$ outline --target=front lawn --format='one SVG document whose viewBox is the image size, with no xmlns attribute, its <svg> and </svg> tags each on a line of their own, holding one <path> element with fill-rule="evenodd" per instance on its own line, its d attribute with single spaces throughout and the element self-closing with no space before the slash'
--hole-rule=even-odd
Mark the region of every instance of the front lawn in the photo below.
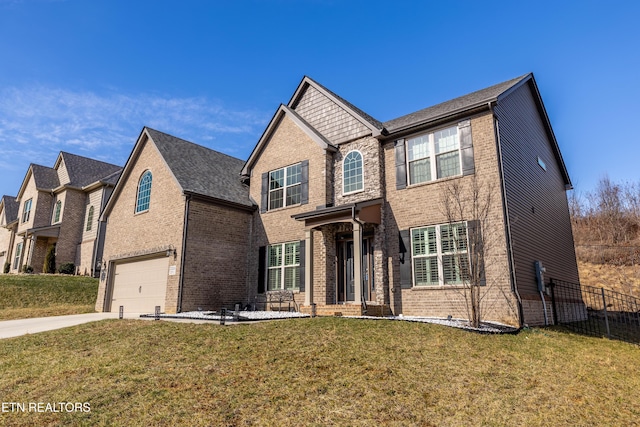
<svg viewBox="0 0 640 427">
<path fill-rule="evenodd" d="M 97 294 L 98 279 L 82 276 L 52 275 L 21 275 L 0 275 L 0 320 L 27 318 L 86 313 L 93 312 Z"/>
<path fill-rule="evenodd" d="M 0 421 L 13 425 L 242 426 L 373 425 L 460 426 L 487 425 L 491 426 L 638 425 L 640 418 L 640 374 L 640 349 L 629 344 L 571 334 L 560 329 L 530 329 L 515 335 L 481 335 L 436 325 L 393 321 L 334 318 L 315 318 L 229 326 L 188 324 L 159 321 L 109 320 L 46 333 L 3 340 L 0 344 L 0 395 L 5 402 L 74 402 L 90 404 L 90 412 L 58 413 L 0 412 Z"/>
</svg>

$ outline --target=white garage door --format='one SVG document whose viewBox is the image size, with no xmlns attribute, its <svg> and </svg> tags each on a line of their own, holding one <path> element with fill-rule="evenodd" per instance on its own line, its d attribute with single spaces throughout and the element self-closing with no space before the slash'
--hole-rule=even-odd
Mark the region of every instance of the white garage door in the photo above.
<svg viewBox="0 0 640 427">
<path fill-rule="evenodd" d="M 160 306 L 163 313 L 165 309 L 165 302 L 169 257 L 163 257 L 141 261 L 119 264 L 115 265 L 113 296 L 111 307 L 111 312 L 118 312 L 120 306 L 124 306 L 124 311 L 131 313 L 153 313 L 156 306 Z"/>
</svg>

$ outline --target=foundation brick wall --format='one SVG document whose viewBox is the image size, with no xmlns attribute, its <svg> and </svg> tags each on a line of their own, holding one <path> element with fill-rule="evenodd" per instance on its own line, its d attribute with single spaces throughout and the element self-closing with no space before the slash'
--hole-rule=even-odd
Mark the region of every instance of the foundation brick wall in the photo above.
<svg viewBox="0 0 640 427">
<path fill-rule="evenodd" d="M 107 271 L 102 271 L 96 304 L 96 310 L 103 311 L 106 286 L 112 279 L 109 273 L 113 268 L 113 262 L 120 262 L 125 258 L 161 250 L 170 246 L 177 249 L 177 258 L 170 257 L 169 266 L 176 266 L 176 275 L 167 275 L 167 289 L 164 309 L 169 313 L 176 312 L 178 301 L 178 288 L 181 271 L 180 261 L 181 257 L 185 202 L 179 185 L 168 169 L 157 149 L 149 140 L 142 144 L 139 154 L 135 159 L 129 175 L 121 177 L 124 183 L 118 194 L 114 194 L 114 203 L 108 215 L 107 231 L 105 237 L 103 257 L 107 262 Z M 152 174 L 152 184 L 149 210 L 135 215 L 135 207 L 139 179 L 145 170 L 150 170 Z"/>
<path fill-rule="evenodd" d="M 460 289 L 435 286 L 427 289 L 419 288 L 401 288 L 400 283 L 398 234 L 400 230 L 407 230 L 414 227 L 448 223 L 447 216 L 442 204 L 442 197 L 444 190 L 456 180 L 466 189 L 473 184 L 473 179 L 477 179 L 483 194 L 491 193 L 492 197 L 489 218 L 490 228 L 482 230 L 486 243 L 485 266 L 487 283 L 485 305 L 487 309 L 485 318 L 511 324 L 518 324 L 517 305 L 510 287 L 506 240 L 494 128 L 491 113 L 470 118 L 471 123 L 476 174 L 469 176 L 452 178 L 414 185 L 400 190 L 396 189 L 394 144 L 392 140 L 384 145 L 385 169 L 386 204 L 384 210 L 388 252 L 387 259 L 391 306 L 395 314 L 444 316 L 449 315 L 466 317 L 466 308 Z"/>
<path fill-rule="evenodd" d="M 205 310 L 217 310 L 223 307 L 233 309 L 236 303 L 247 304 L 247 275 L 246 262 L 248 254 L 252 213 L 196 200 L 191 200 L 189 206 L 186 257 L 184 268 L 184 284 L 182 298 L 182 311 Z"/>
</svg>

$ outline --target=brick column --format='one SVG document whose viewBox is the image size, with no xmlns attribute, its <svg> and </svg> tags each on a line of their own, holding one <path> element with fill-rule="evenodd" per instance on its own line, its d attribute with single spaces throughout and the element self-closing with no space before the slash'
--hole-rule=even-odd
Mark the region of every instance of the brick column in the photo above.
<svg viewBox="0 0 640 427">
<path fill-rule="evenodd" d="M 354 273 L 354 301 L 357 305 L 362 303 L 362 289 L 363 285 L 362 272 L 362 247 L 363 243 L 362 232 L 362 227 L 360 223 L 356 221 L 353 221 L 353 251 L 354 261 L 353 265 Z"/>
<path fill-rule="evenodd" d="M 305 279 L 305 305 L 310 306 L 313 302 L 313 256 L 314 258 L 313 249 L 313 233 L 312 229 L 305 229 Z"/>
</svg>

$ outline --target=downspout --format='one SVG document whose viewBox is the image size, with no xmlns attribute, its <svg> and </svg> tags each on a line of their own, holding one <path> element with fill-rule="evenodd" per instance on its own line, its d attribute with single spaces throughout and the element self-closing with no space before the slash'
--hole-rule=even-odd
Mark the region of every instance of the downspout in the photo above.
<svg viewBox="0 0 640 427">
<path fill-rule="evenodd" d="M 185 259 L 188 224 L 189 209 L 190 205 L 191 195 L 185 195 L 186 198 L 185 203 L 184 222 L 183 229 L 182 244 L 180 262 L 180 274 L 178 294 L 178 302 L 177 313 L 182 312 L 182 306 L 183 290 L 185 266 Z"/>
<path fill-rule="evenodd" d="M 495 114 L 493 106 L 489 101 L 488 106 L 494 119 L 494 130 L 498 153 L 498 165 L 500 176 L 501 192 L 501 196 L 503 204 L 503 212 L 505 219 L 505 228 L 507 243 L 507 251 L 508 261 L 511 272 L 510 274 L 511 288 L 517 298 L 518 306 L 519 327 L 522 328 L 524 323 L 524 315 L 523 311 L 522 300 L 517 288 L 517 284 L 515 274 L 515 266 L 513 258 L 513 250 L 511 236 L 511 232 L 509 212 L 507 199 L 503 167 L 502 166 L 502 153 L 499 126 L 499 121 Z"/>
</svg>

